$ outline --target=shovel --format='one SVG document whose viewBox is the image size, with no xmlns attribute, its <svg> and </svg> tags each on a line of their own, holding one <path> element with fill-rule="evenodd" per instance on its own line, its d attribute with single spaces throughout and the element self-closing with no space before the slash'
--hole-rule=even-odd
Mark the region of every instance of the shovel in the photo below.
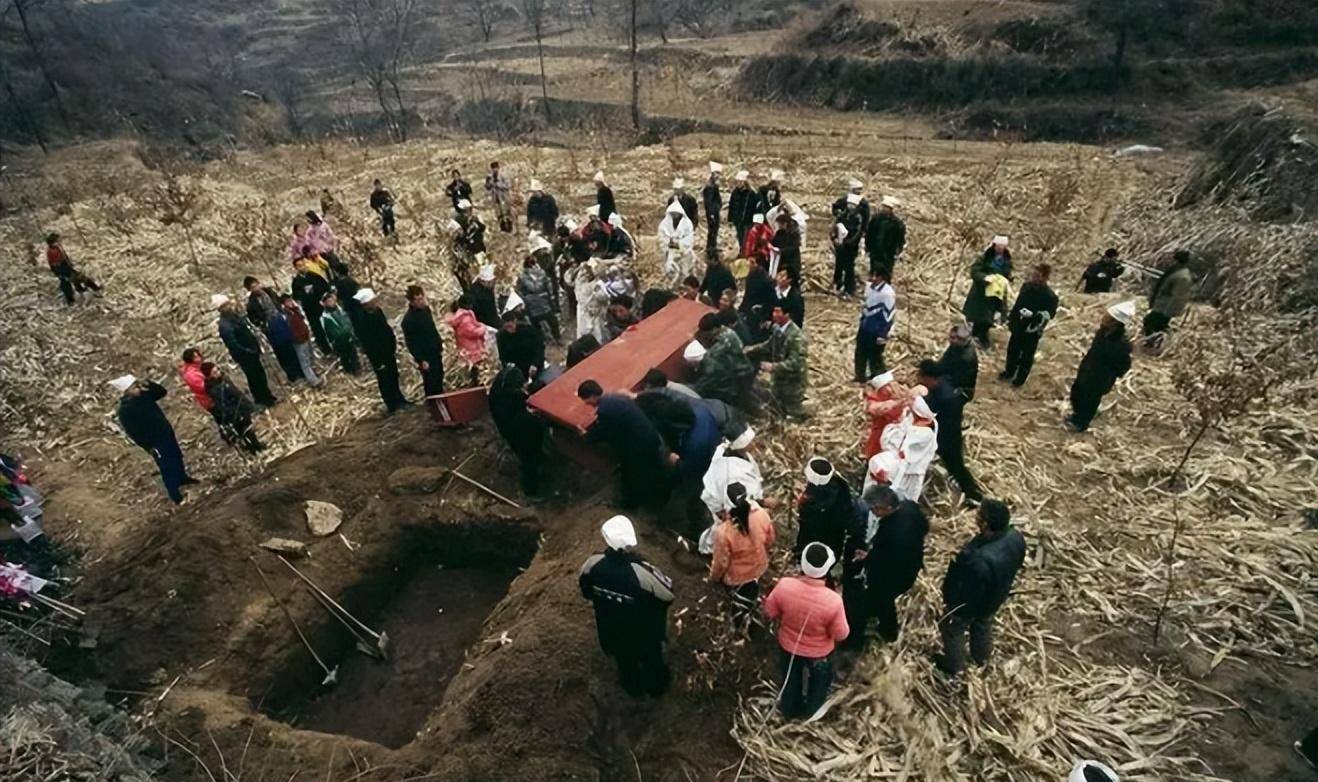
<svg viewBox="0 0 1318 782">
<path fill-rule="evenodd" d="M 363 652 L 377 657 L 382 660 L 388 657 L 389 640 L 386 632 L 377 633 L 360 621 L 281 555 L 279 559 L 301 580 L 311 589 L 313 594 L 329 612 L 343 624 L 354 636 L 358 641 L 357 646 Z M 358 629 L 366 634 L 372 641 L 362 636 Z"/>
<path fill-rule="evenodd" d="M 337 666 L 331 669 L 323 661 L 311 645 L 301 630 L 298 624 L 286 607 L 278 597 L 255 559 L 249 556 L 250 560 L 258 573 L 267 590 L 278 606 L 292 625 L 302 643 L 326 675 L 322 682 L 322 686 L 330 686 L 337 682 Z"/>
</svg>

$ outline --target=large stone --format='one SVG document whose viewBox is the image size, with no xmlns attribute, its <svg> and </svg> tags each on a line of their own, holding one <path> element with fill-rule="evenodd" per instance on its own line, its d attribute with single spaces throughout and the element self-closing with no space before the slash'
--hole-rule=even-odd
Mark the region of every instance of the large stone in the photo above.
<svg viewBox="0 0 1318 782">
<path fill-rule="evenodd" d="M 343 512 L 338 506 L 321 501 L 309 500 L 306 504 L 306 513 L 307 525 L 311 533 L 319 537 L 327 536 L 335 532 L 341 524 L 343 519 Z"/>
<path fill-rule="evenodd" d="M 403 467 L 394 471 L 388 478 L 387 484 L 390 491 L 396 494 L 428 494 L 437 491 L 448 477 L 448 471 L 441 467 Z"/>
</svg>

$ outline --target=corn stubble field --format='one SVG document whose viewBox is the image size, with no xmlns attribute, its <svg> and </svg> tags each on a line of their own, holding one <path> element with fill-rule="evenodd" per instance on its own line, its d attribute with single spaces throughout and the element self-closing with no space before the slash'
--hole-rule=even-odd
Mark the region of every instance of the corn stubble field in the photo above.
<svg viewBox="0 0 1318 782">
<path fill-rule="evenodd" d="M 541 148 L 466 141 L 416 141 L 390 147 L 336 141 L 240 153 L 200 167 L 148 168 L 134 145 L 105 143 L 61 152 L 40 174 L 20 182 L 42 207 L 1 225 L 4 348 L 3 422 L 9 438 L 41 465 L 57 534 L 85 550 L 90 568 L 133 529 L 170 522 L 146 458 L 114 431 L 108 379 L 126 371 L 162 380 L 190 468 L 216 493 L 300 449 L 329 441 L 380 409 L 373 381 L 332 371 L 323 390 L 276 389 L 288 403 L 261 419 L 270 449 L 255 460 L 225 448 L 175 376 L 178 354 L 189 344 L 221 357 L 209 294 L 235 291 L 245 273 L 288 284 L 283 249 L 288 226 L 328 188 L 342 206 L 330 215 L 362 282 L 381 292 L 390 317 L 403 313 L 402 288 L 418 281 L 441 307 L 456 295 L 438 225 L 447 218 L 446 171 L 457 166 L 474 180 L 497 158 L 523 188 L 533 175 L 555 192 L 565 213 L 579 215 L 593 202 L 592 173 L 605 170 L 641 251 L 637 267 L 644 280 L 659 279 L 655 234 L 668 182 L 677 174 L 700 183 L 708 159 L 761 176 L 771 167 L 786 170 L 785 192 L 811 215 L 806 254 L 811 419 L 803 423 L 759 422 L 760 461 L 776 497 L 789 498 L 809 455 L 827 455 L 856 478 L 863 430 L 859 388 L 849 381 L 855 305 L 831 298 L 827 208 L 852 175 L 866 181 L 871 199 L 888 192 L 903 199 L 910 241 L 897 270 L 900 316 L 888 362 L 907 374 L 921 358 L 936 356 L 969 284 L 967 265 L 994 233 L 1010 234 L 1018 277 L 1036 262 L 1051 262 L 1063 309 L 1043 340 L 1035 372 L 1022 390 L 996 382 L 1006 338 L 980 357 L 980 393 L 967 413 L 968 461 L 987 494 L 1007 500 L 1031 547 L 1014 595 L 1000 615 L 994 663 L 951 684 L 936 677 L 926 655 L 936 647 L 940 578 L 955 550 L 973 534 L 974 520 L 939 474 L 929 492 L 932 525 L 924 574 L 901 608 L 906 625 L 900 644 L 871 648 L 843 677 L 824 719 L 785 724 L 772 714 L 771 684 L 749 685 L 727 723 L 745 755 L 732 767 L 706 769 L 705 779 L 1059 779 L 1078 757 L 1102 759 L 1130 780 L 1272 779 L 1295 770 L 1285 755 L 1307 717 L 1275 702 L 1303 691 L 1318 653 L 1311 621 L 1318 612 L 1318 534 L 1303 523 L 1317 477 L 1318 414 L 1304 402 L 1315 381 L 1301 377 L 1240 417 L 1211 428 L 1174 482 L 1172 473 L 1199 421 L 1183 393 L 1186 375 L 1210 375 L 1233 361 L 1221 318 L 1206 304 L 1193 307 L 1162 356 L 1139 355 L 1088 435 L 1069 435 L 1061 427 L 1069 381 L 1106 305 L 1144 292 L 1130 280 L 1121 294 L 1082 297 L 1074 287 L 1085 264 L 1109 244 L 1140 249 L 1134 260 L 1160 263 L 1167 247 L 1150 240 L 1172 218 L 1168 197 L 1192 162 L 1179 156 L 1133 162 L 1092 147 L 891 140 L 700 135 L 636 149 Z M 66 309 L 44 264 L 15 261 L 48 230 L 59 230 L 74 260 L 106 287 L 106 296 Z M 381 241 L 365 201 L 377 176 L 399 196 L 400 240 Z M 1152 627 L 1167 577 L 1166 548 L 1178 512 L 1186 520 L 1171 569 L 1177 581 L 1161 641 L 1152 643 Z M 1279 748 L 1256 763 L 1234 732 L 1255 711 Z M 520 260 L 520 243 L 491 230 L 501 289 L 510 283 Z M 684 687 L 714 686 L 723 657 L 717 649 L 704 652 Z M 1250 333 L 1286 330 L 1258 314 Z M 413 395 L 420 383 L 405 364 L 403 376 Z"/>
</svg>

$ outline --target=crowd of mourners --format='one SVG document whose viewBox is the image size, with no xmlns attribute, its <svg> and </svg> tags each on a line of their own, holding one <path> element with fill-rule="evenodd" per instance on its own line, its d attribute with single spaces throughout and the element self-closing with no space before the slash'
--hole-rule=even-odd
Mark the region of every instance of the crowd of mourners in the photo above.
<svg viewBox="0 0 1318 782">
<path fill-rule="evenodd" d="M 476 385 L 483 365 L 497 367 L 487 392 L 494 426 L 519 460 L 523 494 L 534 503 L 546 498 L 551 425 L 527 406 L 527 397 L 678 297 L 710 305 L 683 355 L 687 375 L 678 378 L 652 368 L 638 389 L 608 392 L 592 379 L 579 384 L 576 395 L 597 414 L 586 438 L 611 450 L 618 464 L 620 504 L 624 509 L 676 507 L 671 524 L 710 557 L 709 579 L 727 586 L 734 613 L 749 626 L 756 611 L 775 624 L 782 653 L 781 709 L 787 717 L 815 715 L 828 697 L 835 647 L 863 648 L 871 627 L 884 642 L 896 641 L 902 622 L 896 605 L 922 571 L 929 523 L 920 500 L 934 460 L 941 462 L 964 502 L 978 508 L 978 529 L 943 575 L 940 669 L 953 676 L 963 670 L 967 635 L 972 661 L 983 666 L 991 658 L 993 618 L 1007 599 L 1027 549 L 1006 505 L 985 496 L 967 462 L 962 417 L 976 396 L 981 358 L 1001 325 L 1008 333 L 998 380 L 1019 387 L 1028 381 L 1044 334 L 1060 307 L 1049 264 L 1034 264 L 1018 287 L 1009 236 L 994 236 L 968 269 L 970 284 L 959 321 L 949 326 L 946 350 L 902 373 L 889 366 L 885 348 L 897 333 L 900 281 L 909 241 L 900 198 L 884 194 L 872 206 L 862 182 L 852 179 L 831 207 L 827 241 L 833 294 L 858 308 L 852 366 L 868 428 L 856 464 L 864 479 L 855 487 L 829 459 L 814 456 L 804 466 L 792 552 L 800 567 L 762 597 L 760 585 L 781 535 L 770 514 L 782 504 L 767 495 L 755 456 L 755 418 L 806 419 L 809 359 L 802 262 L 809 217 L 790 195 L 784 171 L 770 170 L 758 187 L 742 169 L 725 189 L 722 164 L 712 162 L 697 193 L 675 178 L 653 235 L 659 262 L 646 270 L 662 284 L 642 288 L 641 251 L 604 172 L 594 175 L 595 203 L 578 216 L 567 215 L 542 181 L 531 179 L 523 195 L 496 161 L 483 177 L 484 204 L 497 231 L 526 234 L 515 275 L 500 281 L 472 184 L 454 169 L 444 190 L 453 212 L 441 225 L 459 294 L 438 318 L 422 286 L 406 287 L 407 310 L 396 323 L 427 399 L 446 392 L 443 326 L 450 330 L 462 383 Z M 278 403 L 269 377 L 274 366 L 287 383 L 313 387 L 371 369 L 387 414 L 411 404 L 401 387 L 396 331 L 374 290 L 359 283 L 329 221 L 314 209 L 293 225 L 288 246 L 289 280 L 243 279 L 241 293 L 211 296 L 229 364 L 189 347 L 181 352 L 180 379 L 225 441 L 252 454 L 265 448 L 255 425 L 262 411 Z M 661 694 L 669 681 L 662 648 L 672 582 L 637 554 L 637 532 L 627 516 L 604 523 L 605 551 L 584 564 L 581 591 L 594 604 L 602 649 L 616 660 L 622 686 L 632 694 Z M 1066 429 L 1081 433 L 1091 425 L 1103 399 L 1130 369 L 1137 304 L 1131 299 L 1108 306 L 1072 382 Z M 158 405 L 165 386 L 126 375 L 111 382 L 122 396 L 118 413 L 124 432 L 155 459 L 170 499 L 182 503 L 189 477 L 173 429 Z M 1193 289 L 1188 254 L 1181 250 L 1154 283 L 1142 335 L 1147 350 L 1160 350 Z M 67 303 L 101 287 L 73 265 L 57 234 L 49 235 L 47 258 Z M 1078 286 L 1087 294 L 1109 293 L 1127 269 L 1114 249 L 1084 270 Z M 368 199 L 384 237 L 396 237 L 395 197 L 378 179 Z M 563 362 L 550 361 L 546 345 L 565 347 Z M 696 249 L 704 220 L 703 265 L 697 269 Z M 226 372 L 236 365 L 245 389 Z"/>
</svg>

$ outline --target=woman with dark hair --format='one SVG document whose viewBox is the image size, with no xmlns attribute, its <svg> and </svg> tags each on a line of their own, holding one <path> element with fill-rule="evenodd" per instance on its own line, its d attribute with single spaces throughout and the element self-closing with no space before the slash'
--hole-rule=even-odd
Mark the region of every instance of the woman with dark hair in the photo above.
<svg viewBox="0 0 1318 782">
<path fill-rule="evenodd" d="M 349 269 L 337 254 L 338 240 L 328 223 L 321 216 L 313 210 L 309 210 L 305 214 L 308 224 L 305 235 L 305 243 L 327 263 L 334 275 L 345 275 L 349 273 Z"/>
<path fill-rule="evenodd" d="M 213 414 L 219 424 L 226 441 L 254 454 L 267 448 L 257 437 L 252 419 L 257 410 L 253 402 L 225 377 L 222 370 L 212 362 L 203 362 L 200 369 L 205 379 L 205 391 L 214 403 Z"/>
<path fill-rule="evenodd" d="M 519 460 L 522 492 L 528 500 L 534 503 L 542 500 L 540 480 L 544 462 L 544 440 L 548 430 L 547 424 L 527 409 L 526 377 L 516 366 L 507 366 L 494 378 L 489 391 L 489 408 L 497 430 L 517 456 Z"/>
<path fill-rule="evenodd" d="M 731 507 L 720 514 L 721 520 L 714 529 L 714 547 L 709 576 L 710 580 L 723 583 L 731 589 L 735 614 L 746 614 L 757 605 L 760 589 L 759 580 L 768 568 L 770 551 L 775 541 L 775 529 L 768 513 L 757 503 L 749 498 L 747 488 L 742 483 L 735 482 L 728 484 L 727 495 Z"/>
</svg>

